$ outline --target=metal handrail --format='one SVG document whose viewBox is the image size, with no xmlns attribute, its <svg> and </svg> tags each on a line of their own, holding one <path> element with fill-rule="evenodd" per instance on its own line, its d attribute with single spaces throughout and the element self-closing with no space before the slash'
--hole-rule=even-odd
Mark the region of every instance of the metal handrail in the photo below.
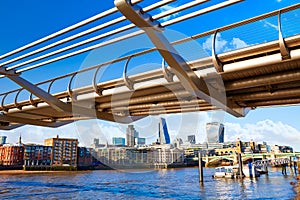
<svg viewBox="0 0 300 200">
<path fill-rule="evenodd" d="M 224 31 L 233 28 L 253 22 L 273 16 L 277 15 L 279 11 L 282 13 L 297 9 L 300 7 L 300 3 L 295 5 L 291 6 L 262 15 L 239 22 L 219 28 L 199 34 L 173 42 L 172 45 L 175 45 L 183 43 L 194 39 L 199 39 L 197 38 L 203 37 L 215 32 L 216 30 L 220 31 Z M 80 73 L 97 68 L 110 64 L 124 60 L 130 58 L 128 57 L 133 57 L 143 55 L 147 53 L 157 50 L 154 48 L 147 50 L 135 53 L 136 54 L 129 55 L 102 63 L 96 66 L 94 66 L 75 72 L 71 73 L 51 79 L 41 82 L 35 85 L 41 85 L 47 83 L 52 82 L 59 79 L 65 78 L 69 76 L 73 76 L 75 74 Z M 14 90 L 0 94 L 0 96 L 6 96 L 11 93 L 16 92 L 17 92 L 23 88 L 19 88 L 19 89 Z"/>
</svg>

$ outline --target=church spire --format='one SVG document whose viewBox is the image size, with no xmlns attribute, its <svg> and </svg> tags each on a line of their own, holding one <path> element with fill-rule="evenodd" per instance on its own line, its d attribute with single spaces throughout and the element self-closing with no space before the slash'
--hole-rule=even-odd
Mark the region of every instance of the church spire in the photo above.
<svg viewBox="0 0 300 200">
<path fill-rule="evenodd" d="M 22 143 L 22 139 L 21 141 L 22 137 L 21 139 L 21 133 L 19 136 L 18 144 L 21 145 Z"/>
</svg>

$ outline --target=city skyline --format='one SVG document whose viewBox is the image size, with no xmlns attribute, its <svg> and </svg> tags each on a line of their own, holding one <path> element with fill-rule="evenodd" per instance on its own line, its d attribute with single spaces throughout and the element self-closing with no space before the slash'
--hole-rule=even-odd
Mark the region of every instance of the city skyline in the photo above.
<svg viewBox="0 0 300 200">
<path fill-rule="evenodd" d="M 118 145 L 132 147 L 138 144 L 136 139 L 143 139 L 144 142 L 139 145 L 140 146 L 147 145 L 145 146 L 152 145 L 160 141 L 159 133 L 159 129 L 162 122 L 160 117 L 158 124 L 159 124 L 157 131 L 155 131 L 157 135 L 151 138 L 152 140 L 144 138 L 139 138 L 140 133 L 135 129 L 134 125 L 128 125 L 125 129 L 124 136 L 115 137 L 114 135 L 111 135 L 111 140 L 104 140 L 95 136 L 95 138 L 89 138 L 91 142 L 90 144 L 86 143 L 81 143 L 80 139 L 81 139 L 79 135 L 70 134 L 67 136 L 63 134 L 62 135 L 54 134 L 52 136 L 48 136 L 48 138 L 55 138 L 59 137 L 63 138 L 78 139 L 78 145 L 82 147 L 90 147 L 97 141 L 98 145 L 106 146 L 107 144 L 112 145 Z M 241 139 L 240 137 L 236 137 L 230 141 L 223 138 L 229 138 L 224 134 L 224 130 L 226 130 L 225 126 L 217 122 L 208 122 L 205 126 L 206 131 L 204 134 L 204 140 L 202 141 L 197 140 L 197 135 L 191 133 L 187 133 L 184 135 L 179 136 L 177 135 L 170 139 L 170 144 L 176 144 L 175 139 L 180 139 L 184 142 L 188 142 L 191 144 L 209 144 L 234 142 Z M 288 143 L 283 143 L 279 141 L 278 143 L 273 143 L 267 140 L 253 140 L 253 136 L 248 139 L 242 138 L 241 142 L 247 142 L 252 141 L 256 143 L 266 143 L 271 146 L 285 146 L 292 147 L 294 150 L 299 152 L 296 147 Z M 9 142 L 5 144 L 19 144 L 20 140 L 21 134 L 18 136 L 18 140 L 12 141 L 12 138 L 6 135 L 1 135 L 0 137 L 5 137 L 5 141 L 7 138 Z M 127 139 L 128 133 L 128 129 L 135 135 L 132 140 L 133 144 L 126 142 L 129 140 Z M 21 144 L 33 144 L 40 145 L 44 144 L 45 138 L 40 138 L 41 142 L 26 142 L 26 141 Z M 211 139 L 216 140 L 215 136 L 216 137 L 220 137 L 214 142 L 209 140 L 209 135 L 213 131 L 217 131 L 218 136 L 214 135 Z M 207 128 L 208 124 L 216 124 L 220 125 L 220 131 L 215 128 L 209 129 Z M 119 141 L 118 144 L 114 144 L 116 140 Z M 162 123 L 167 127 L 167 122 Z M 122 144 L 119 140 L 123 140 Z M 192 141 L 188 140 L 190 139 L 192 138 Z"/>
</svg>

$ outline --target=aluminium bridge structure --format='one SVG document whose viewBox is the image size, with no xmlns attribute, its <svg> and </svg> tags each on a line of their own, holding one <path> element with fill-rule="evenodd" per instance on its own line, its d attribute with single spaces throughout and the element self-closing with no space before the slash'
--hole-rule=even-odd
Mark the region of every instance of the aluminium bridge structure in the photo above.
<svg viewBox="0 0 300 200">
<path fill-rule="evenodd" d="M 17 84 L 19 88 L 2 92 L 0 96 L 0 130 L 10 130 L 27 124 L 48 127 L 58 127 L 78 120 L 99 119 L 122 123 L 130 123 L 150 115 L 216 110 L 221 109 L 237 117 L 243 117 L 253 108 L 283 105 L 295 105 L 300 103 L 300 30 L 286 31 L 288 25 L 296 27 L 300 22 L 297 12 L 300 12 L 300 4 L 296 4 L 277 10 L 210 30 L 197 32 L 175 40 L 168 38 L 167 29 L 173 25 L 188 26 L 190 21 L 194 19 L 201 19 L 202 15 L 212 13 L 243 2 L 242 0 L 225 0 L 216 4 L 207 4 L 209 0 L 195 0 L 183 3 L 171 9 L 157 13 L 157 11 L 175 0 L 162 0 L 152 3 L 140 0 L 114 0 L 115 7 L 21 47 L 0 56 L 0 78 Z M 24 75 L 30 72 L 43 73 L 48 73 L 49 65 L 98 49 L 104 49 L 109 46 L 116 48 L 123 45 L 123 41 L 127 40 L 140 42 L 139 36 L 144 36 L 152 45 L 146 45 L 125 54 L 119 55 L 111 59 L 100 59 L 89 66 L 38 82 L 34 82 Z M 242 31 L 238 30 L 246 30 L 245 35 L 252 33 L 255 42 L 248 44 L 244 43 L 235 49 L 219 52 L 220 35 L 228 34 L 233 38 L 238 38 Z M 145 66 L 153 53 L 157 53 L 155 57 L 160 59 L 160 64 L 158 68 L 130 74 L 129 68 L 133 66 L 134 60 L 145 61 Z M 102 81 L 98 80 L 103 68 L 115 65 L 123 66 L 112 71 L 122 76 Z M 270 19 L 276 22 L 274 31 L 270 33 L 263 30 L 253 29 L 253 24 L 265 22 Z M 209 52 L 203 56 L 203 50 L 195 49 L 190 45 L 209 39 Z M 82 74 L 88 74 L 88 84 L 76 84 Z M 197 56 L 186 59 L 180 48 Z M 53 90 L 59 84 L 60 91 Z M 90 27 L 96 21 L 100 21 L 97 25 Z M 254 38 L 260 36 L 260 41 Z M 68 63 L 69 66 L 77 63 Z"/>
</svg>

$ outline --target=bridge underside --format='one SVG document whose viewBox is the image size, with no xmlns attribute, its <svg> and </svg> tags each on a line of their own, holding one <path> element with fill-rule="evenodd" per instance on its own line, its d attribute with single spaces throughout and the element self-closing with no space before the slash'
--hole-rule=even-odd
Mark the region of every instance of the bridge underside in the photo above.
<svg viewBox="0 0 300 200">
<path fill-rule="evenodd" d="M 282 46 L 278 40 L 220 54 L 217 57 L 217 62 L 222 63 L 220 71 L 216 65 L 216 58 L 212 56 L 187 62 L 186 64 L 191 71 L 179 72 L 177 68 L 172 67 L 173 63 L 168 61 L 168 57 L 162 54 L 162 56 L 168 63 L 167 72 L 163 69 L 154 70 L 130 76 L 105 82 L 98 83 L 94 85 L 74 89 L 46 96 L 30 86 L 28 90 L 36 96 L 23 101 L 16 100 L 14 103 L 4 104 L 5 95 L 2 95 L 2 104 L 0 108 L 0 129 L 7 130 L 19 127 L 26 124 L 50 127 L 58 127 L 77 120 L 96 119 L 101 119 L 123 123 L 128 123 L 150 115 L 205 111 L 222 109 L 238 117 L 245 116 L 249 110 L 261 107 L 284 105 L 294 105 L 300 103 L 300 35 L 284 38 L 284 44 L 289 53 L 288 58 L 283 58 Z M 188 77 L 191 73 L 196 75 L 196 81 L 190 84 L 204 83 L 206 88 L 196 87 L 201 95 L 195 94 L 187 89 L 189 83 L 185 84 L 181 76 L 186 72 Z M 12 75 L 1 72 L 12 80 L 18 82 Z M 53 102 L 48 100 L 54 96 Z"/>
<path fill-rule="evenodd" d="M 7 125 L 22 124 L 30 124 L 54 127 L 66 124 L 76 120 L 97 118 L 96 110 L 104 114 L 112 114 L 116 117 L 136 116 L 145 117 L 143 116 L 171 113 L 205 111 L 213 110 L 218 108 L 203 100 L 195 97 L 185 90 L 178 79 L 174 78 L 174 82 L 167 82 L 162 74 L 161 69 L 129 77 L 134 83 L 135 90 L 129 91 L 122 79 L 101 83 L 97 85 L 98 89 L 102 91 L 101 95 L 96 94 L 93 87 L 88 87 L 77 89 L 72 91 L 73 98 L 66 92 L 53 95 L 69 105 L 78 105 L 89 109 L 90 113 L 85 115 L 77 114 L 75 106 L 73 106 L 73 112 L 58 111 L 41 100 L 37 98 L 33 99 L 34 104 L 32 106 L 32 101 L 24 101 L 17 104 L 5 105 L 2 111 L 6 110 L 5 114 L 0 116 L 0 120 L 3 122 L 1 128 L 6 129 Z M 241 51 L 227 53 L 223 55 L 219 55 L 219 59 L 224 63 L 229 63 L 224 65 L 224 72 L 220 73 L 209 73 L 213 67 L 211 58 L 194 61 L 188 64 L 197 74 L 201 74 L 206 83 L 217 90 L 226 90 L 226 97 L 233 101 L 242 108 L 247 108 L 254 109 L 258 107 L 299 104 L 300 102 L 300 36 L 296 36 L 287 40 L 287 43 L 291 49 L 296 49 L 291 51 L 292 59 L 278 62 L 276 60 L 280 59 L 280 54 L 278 45 L 274 42 L 262 46 L 258 45 L 250 48 L 246 48 Z M 21 121 L 26 118 L 29 121 Z M 256 56 L 257 52 L 261 52 Z"/>
</svg>

